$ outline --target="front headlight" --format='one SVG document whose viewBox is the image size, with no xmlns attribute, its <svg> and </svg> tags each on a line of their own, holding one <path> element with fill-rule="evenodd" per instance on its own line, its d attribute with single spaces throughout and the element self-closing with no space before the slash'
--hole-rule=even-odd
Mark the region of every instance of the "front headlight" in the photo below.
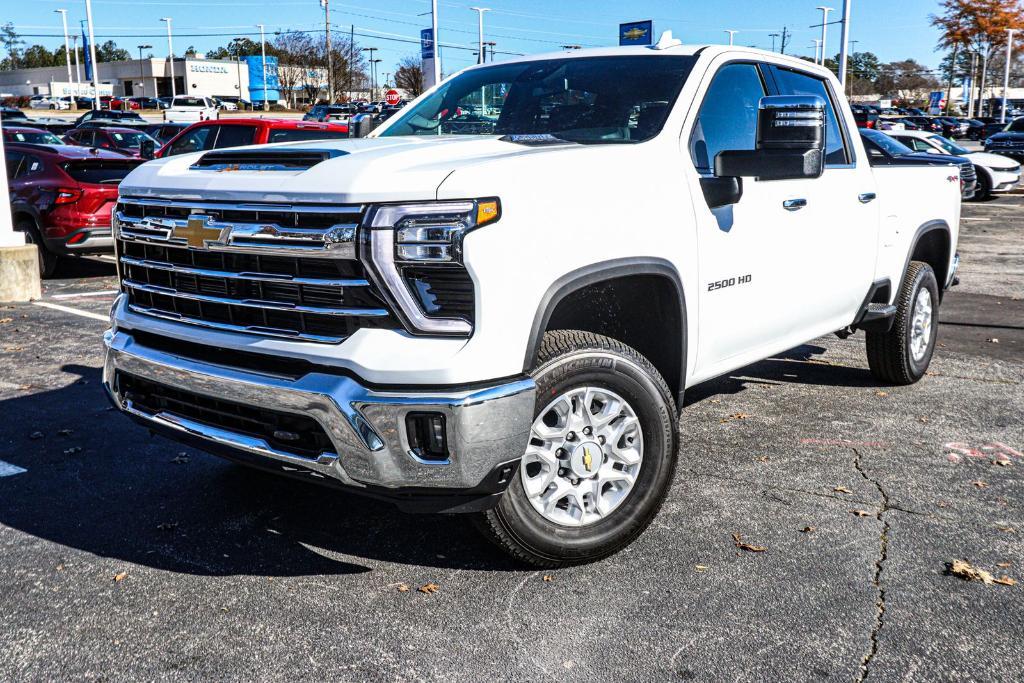
<svg viewBox="0 0 1024 683">
<path fill-rule="evenodd" d="M 501 213 L 500 201 L 494 197 L 484 199 L 380 205 L 372 209 L 363 238 L 363 260 L 380 288 L 389 295 L 410 331 L 428 334 L 467 335 L 472 332 L 472 282 L 463 265 L 463 240 L 470 231 L 499 220 Z M 469 289 L 469 312 L 464 314 L 437 304 L 435 293 L 430 291 L 429 277 L 424 277 L 424 268 L 430 268 L 435 275 L 439 274 L 450 283 L 453 277 Z M 461 300 L 467 294 L 456 294 Z"/>
</svg>

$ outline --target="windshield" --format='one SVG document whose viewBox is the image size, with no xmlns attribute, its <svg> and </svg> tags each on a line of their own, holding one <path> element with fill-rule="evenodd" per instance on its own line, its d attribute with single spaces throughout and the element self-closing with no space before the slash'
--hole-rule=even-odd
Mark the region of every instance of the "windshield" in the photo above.
<svg viewBox="0 0 1024 683">
<path fill-rule="evenodd" d="M 429 135 L 531 135 L 582 143 L 636 143 L 652 138 L 660 131 L 671 108 L 696 59 L 689 56 L 624 56 L 620 57 L 590 57 L 527 61 L 470 69 L 453 78 L 424 100 L 402 112 L 380 136 Z"/>
<path fill-rule="evenodd" d="M 111 132 L 110 136 L 114 142 L 115 146 L 119 148 L 139 148 L 144 140 L 152 139 L 147 134 L 140 132 Z"/>
<path fill-rule="evenodd" d="M 949 153 L 955 155 L 965 155 L 969 153 L 968 150 L 939 135 L 934 135 L 929 137 L 929 140 L 936 144 Z"/>
<path fill-rule="evenodd" d="M 913 154 L 913 150 L 886 134 L 875 130 L 865 129 L 861 129 L 861 135 L 874 143 L 886 153 L 891 156 L 898 157 Z"/>
<path fill-rule="evenodd" d="M 1024 132 L 1024 118 L 1018 118 L 1005 127 L 1004 131 L 1013 132 Z"/>
<path fill-rule="evenodd" d="M 45 131 L 6 131 L 5 139 L 9 142 L 19 142 L 33 144 L 60 145 L 64 144 L 62 140 L 52 133 Z"/>
</svg>

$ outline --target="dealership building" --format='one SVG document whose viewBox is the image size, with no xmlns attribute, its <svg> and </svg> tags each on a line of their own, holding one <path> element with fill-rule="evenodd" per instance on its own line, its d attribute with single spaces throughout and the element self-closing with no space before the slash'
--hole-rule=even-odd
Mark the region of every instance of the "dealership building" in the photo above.
<svg viewBox="0 0 1024 683">
<path fill-rule="evenodd" d="M 261 57 L 244 57 L 239 60 L 215 60 L 188 56 L 173 59 L 175 93 L 180 95 L 240 98 L 244 100 L 262 102 L 266 91 L 266 99 L 272 103 L 278 100 L 276 59 L 267 58 L 267 89 L 263 88 L 263 71 Z M 171 95 L 171 68 L 166 58 L 151 58 L 147 59 L 99 63 L 97 74 L 101 95 L 158 97 Z M 90 95 L 92 89 L 82 67 L 75 76 L 76 68 L 72 66 L 72 78 L 69 83 L 67 66 L 0 71 L 0 94 L 17 96 L 46 95 L 58 96 L 73 95 Z"/>
</svg>

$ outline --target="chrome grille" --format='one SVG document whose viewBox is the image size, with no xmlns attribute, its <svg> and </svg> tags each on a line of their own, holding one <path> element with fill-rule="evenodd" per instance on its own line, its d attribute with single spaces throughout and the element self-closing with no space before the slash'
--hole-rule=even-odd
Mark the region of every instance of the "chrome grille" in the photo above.
<svg viewBox="0 0 1024 683">
<path fill-rule="evenodd" d="M 131 199 L 122 197 L 115 214 L 119 267 L 130 311 L 218 329 L 325 343 L 338 343 L 362 327 L 397 328 L 399 324 L 356 256 L 355 230 L 360 217 L 360 207 L 294 207 Z M 205 238 L 200 247 L 180 229 L 201 218 Z"/>
</svg>

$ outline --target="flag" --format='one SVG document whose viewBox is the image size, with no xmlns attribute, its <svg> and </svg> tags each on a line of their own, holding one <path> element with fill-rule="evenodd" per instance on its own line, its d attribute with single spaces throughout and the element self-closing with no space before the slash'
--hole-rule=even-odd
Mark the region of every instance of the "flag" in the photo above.
<svg viewBox="0 0 1024 683">
<path fill-rule="evenodd" d="M 93 66 L 91 58 L 91 52 L 85 28 L 82 28 L 83 49 L 85 65 L 85 70 L 86 80 L 91 82 L 93 79 Z"/>
</svg>

